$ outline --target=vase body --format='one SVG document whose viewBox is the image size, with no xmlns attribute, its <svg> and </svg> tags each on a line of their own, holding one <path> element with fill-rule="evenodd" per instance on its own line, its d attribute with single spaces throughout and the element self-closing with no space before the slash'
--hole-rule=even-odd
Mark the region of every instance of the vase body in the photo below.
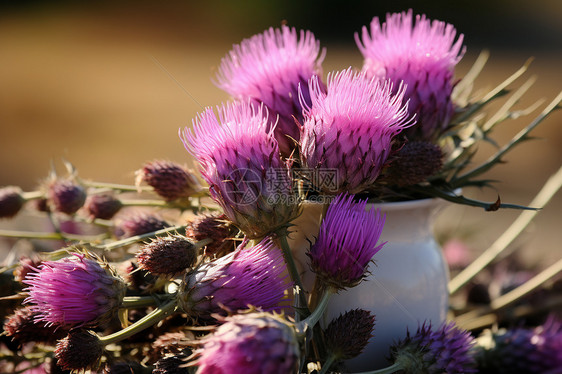
<svg viewBox="0 0 562 374">
<path fill-rule="evenodd" d="M 380 209 L 387 216 L 381 238 L 387 244 L 373 257 L 375 264 L 369 265 L 369 276 L 356 287 L 341 291 L 332 297 L 322 322 L 325 326 L 333 319 L 350 310 L 358 308 L 369 310 L 376 318 L 374 333 L 365 350 L 361 355 L 345 363 L 349 372 L 357 372 L 378 369 L 388 366 L 389 347 L 394 342 L 406 336 L 407 329 L 412 332 L 416 331 L 419 324 L 429 320 L 435 326 L 445 321 L 448 308 L 448 292 L 447 285 L 449 278 L 448 269 L 441 250 L 434 237 L 433 224 L 436 215 L 444 203 L 436 198 L 405 202 L 374 204 L 369 204 L 366 209 Z M 314 241 L 319 229 L 319 224 L 322 208 L 314 204 L 305 207 L 303 214 L 295 223 L 295 239 L 300 239 L 308 229 L 308 239 Z M 309 291 L 314 283 L 314 276 L 305 265 L 307 260 L 303 253 L 310 245 L 307 241 L 299 248 L 298 241 L 294 240 L 293 254 L 301 267 L 304 287 Z M 316 226 L 312 227 L 312 222 L 316 222 Z"/>
</svg>

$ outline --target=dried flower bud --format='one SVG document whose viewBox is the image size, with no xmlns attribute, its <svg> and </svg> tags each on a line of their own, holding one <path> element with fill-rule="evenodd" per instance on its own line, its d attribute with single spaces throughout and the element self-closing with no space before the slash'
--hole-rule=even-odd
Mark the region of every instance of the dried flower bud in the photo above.
<svg viewBox="0 0 562 374">
<path fill-rule="evenodd" d="M 234 248 L 233 242 L 230 239 L 234 236 L 237 230 L 224 214 L 214 214 L 210 215 L 202 215 L 195 218 L 186 229 L 186 236 L 196 241 L 207 239 L 207 238 L 212 239 L 212 242 L 206 245 L 204 252 L 206 256 L 222 255 L 225 252 L 231 252 Z"/>
<path fill-rule="evenodd" d="M 87 213 L 90 217 L 108 220 L 112 218 L 122 207 L 121 201 L 117 199 L 111 194 L 97 194 L 88 196 L 84 207 Z"/>
<path fill-rule="evenodd" d="M 375 322 L 375 317 L 368 311 L 359 309 L 349 311 L 330 322 L 325 332 L 326 343 L 330 351 L 339 359 L 345 360 L 353 358 L 361 354 L 372 336 Z"/>
<path fill-rule="evenodd" d="M 167 161 L 153 161 L 145 164 L 142 169 L 137 172 L 137 177 L 136 184 L 139 185 L 142 181 L 146 182 L 149 186 L 153 187 L 155 192 L 167 201 L 171 201 L 182 198 L 186 198 L 192 195 L 200 189 L 200 185 L 196 177 L 187 169 L 175 163 Z"/>
<path fill-rule="evenodd" d="M 98 337 L 94 334 L 84 329 L 72 329 L 64 339 L 60 340 L 56 346 L 55 355 L 58 366 L 66 370 L 77 370 L 93 369 L 97 367 L 103 353 L 103 347 Z"/>
<path fill-rule="evenodd" d="M 33 200 L 33 205 L 36 210 L 40 212 L 49 212 L 50 210 L 47 198 L 38 198 L 40 199 Z"/>
<path fill-rule="evenodd" d="M 193 340 L 194 336 L 191 339 L 187 337 L 184 332 L 169 332 L 159 336 L 151 345 L 152 351 L 153 356 L 160 357 L 171 354 L 174 355 L 180 354 L 187 347 L 189 342 Z"/>
<path fill-rule="evenodd" d="M 389 183 L 402 187 L 419 183 L 436 174 L 441 169 L 443 154 L 439 146 L 428 142 L 417 141 L 406 143 L 398 152 L 388 168 L 386 177 Z"/>
<path fill-rule="evenodd" d="M 174 275 L 180 273 L 193 266 L 196 262 L 199 249 L 198 246 L 186 238 L 181 236 L 172 236 L 168 237 L 161 237 L 154 239 L 151 243 L 144 245 L 136 256 L 139 267 L 157 275 Z"/>
<path fill-rule="evenodd" d="M 49 185 L 47 194 L 49 201 L 54 210 L 60 212 L 68 214 L 72 214 L 82 207 L 86 199 L 86 193 L 83 187 L 70 180 L 56 180 Z"/>
<path fill-rule="evenodd" d="M 52 343 L 59 339 L 63 338 L 66 334 L 65 329 L 56 328 L 53 326 L 47 326 L 43 323 L 38 323 L 34 320 L 39 316 L 29 308 L 21 308 L 16 310 L 14 314 L 8 318 L 4 325 L 5 334 L 11 337 L 13 341 L 19 345 L 30 342 L 39 342 Z"/>
<path fill-rule="evenodd" d="M 16 215 L 22 208 L 26 200 L 22 197 L 22 191 L 19 187 L 11 186 L 0 188 L 0 218 L 10 218 Z"/>
<path fill-rule="evenodd" d="M 123 239 L 124 238 L 140 235 L 160 230 L 171 226 L 168 223 L 153 215 L 149 214 L 140 213 L 123 219 L 117 224 L 115 231 L 115 235 L 119 238 Z"/>
<path fill-rule="evenodd" d="M 152 374 L 189 374 L 189 369 L 186 367 L 181 367 L 187 363 L 187 356 L 182 354 L 179 355 L 169 356 L 162 358 L 156 362 Z"/>
</svg>

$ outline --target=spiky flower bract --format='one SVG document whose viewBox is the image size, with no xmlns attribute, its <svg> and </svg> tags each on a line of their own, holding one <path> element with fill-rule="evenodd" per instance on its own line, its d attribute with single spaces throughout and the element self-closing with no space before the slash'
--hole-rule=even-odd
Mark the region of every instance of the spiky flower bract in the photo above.
<svg viewBox="0 0 562 374">
<path fill-rule="evenodd" d="M 523 327 L 510 329 L 503 329 L 494 333 L 487 331 L 478 339 L 479 345 L 476 350 L 476 354 L 479 372 L 484 373 L 505 374 L 558 373 L 562 372 L 562 323 L 551 317 L 544 324 L 535 328 L 527 328 Z"/>
<path fill-rule="evenodd" d="M 84 209 L 89 217 L 95 219 L 102 219 L 109 220 L 121 209 L 123 205 L 119 199 L 115 198 L 112 194 L 106 193 L 96 194 L 88 196 L 84 205 Z"/>
<path fill-rule="evenodd" d="M 278 117 L 275 135 L 284 154 L 288 155 L 295 145 L 288 136 L 298 141 L 299 135 L 299 130 L 295 120 L 302 121 L 302 107 L 299 101 L 298 93 L 299 85 L 308 104 L 308 80 L 314 75 L 322 75 L 321 65 L 323 58 L 320 54 L 320 45 L 311 32 L 301 30 L 298 34 L 296 29 L 284 25 L 279 29 L 272 28 L 249 39 L 243 40 L 241 44 L 235 46 L 222 60 L 217 76 L 217 85 L 237 99 L 242 100 L 250 99 L 255 103 L 264 103 L 269 110 L 271 123 Z"/>
<path fill-rule="evenodd" d="M 82 254 L 75 253 L 72 257 L 67 257 L 57 261 L 43 261 L 37 272 L 29 273 L 23 281 L 28 286 L 25 290 L 29 295 L 24 302 L 30 304 L 29 309 L 37 314 L 36 321 L 48 324 L 68 327 L 75 326 L 95 326 L 111 319 L 121 303 L 124 296 L 126 287 L 122 279 L 107 265 L 102 265 L 97 261 Z"/>
<path fill-rule="evenodd" d="M 135 213 L 125 217 L 124 217 L 117 222 L 115 229 L 115 236 L 121 239 L 156 231 L 169 227 L 170 224 L 153 214 L 149 213 Z"/>
<path fill-rule="evenodd" d="M 59 341 L 54 352 L 57 360 L 57 365 L 64 370 L 79 371 L 84 371 L 87 369 L 94 369 L 98 367 L 103 351 L 103 347 L 98 337 L 93 333 L 84 329 L 79 328 L 70 330 L 68 336 Z"/>
<path fill-rule="evenodd" d="M 199 357 L 195 364 L 199 366 L 197 374 L 212 374 L 216 373 L 227 374 L 243 373 L 248 374 L 288 374 L 297 372 L 300 355 L 299 342 L 293 326 L 279 316 L 266 313 L 250 313 L 236 315 L 225 318 L 223 322 L 214 333 L 201 341 L 202 347 L 199 351 Z"/>
<path fill-rule="evenodd" d="M 291 286 L 284 275 L 286 269 L 281 252 L 270 239 L 266 238 L 253 247 L 240 249 L 230 254 L 200 266 L 185 276 L 179 294 L 179 304 L 189 316 L 205 319 L 210 319 L 212 314 L 216 313 L 225 314 L 225 309 L 233 311 L 247 309 L 250 305 L 267 311 L 281 309 L 280 302 L 284 299 L 285 291 Z"/>
<path fill-rule="evenodd" d="M 155 192 L 167 201 L 173 201 L 182 198 L 187 198 L 201 189 L 198 181 L 192 173 L 184 167 L 173 162 L 167 161 L 153 161 L 145 164 L 142 169 L 137 172 L 136 184 L 139 185 L 143 181 L 153 188 Z"/>
<path fill-rule="evenodd" d="M 49 184 L 47 193 L 49 202 L 54 210 L 60 212 L 67 214 L 73 214 L 83 206 L 87 196 L 86 192 L 82 186 L 71 180 L 63 179 L 55 180 Z"/>
<path fill-rule="evenodd" d="M 30 308 L 20 308 L 15 311 L 13 315 L 9 316 L 4 324 L 4 333 L 11 338 L 13 342 L 20 346 L 23 344 L 31 342 L 41 342 L 52 343 L 66 335 L 65 330 L 51 326 L 44 326 L 44 324 L 36 321 L 37 317 L 37 313 L 32 311 Z"/>
<path fill-rule="evenodd" d="M 384 225 L 385 217 L 379 210 L 372 209 L 366 212 L 367 200 L 355 202 L 354 195 L 340 194 L 330 204 L 321 225 L 317 240 L 311 247 L 308 254 L 311 260 L 310 266 L 319 278 L 325 283 L 337 289 L 341 289 L 355 286 L 365 277 L 368 266 L 374 255 L 382 248 L 385 243 L 377 245 Z"/>
<path fill-rule="evenodd" d="M 227 218 L 225 214 L 218 212 L 220 213 L 198 215 L 191 221 L 186 229 L 186 236 L 191 239 L 198 241 L 206 239 L 212 239 L 212 242 L 207 244 L 204 248 L 204 255 L 211 257 L 216 256 L 220 257 L 221 254 L 232 251 L 234 247 L 232 239 L 238 231 L 234 225 Z"/>
<path fill-rule="evenodd" d="M 400 364 L 403 373 L 410 374 L 426 373 L 431 374 L 452 374 L 475 373 L 475 360 L 472 354 L 471 349 L 474 343 L 474 338 L 467 331 L 460 329 L 452 322 L 446 322 L 433 331 L 431 322 L 420 325 L 413 337 L 408 330 L 406 337 L 391 347 L 391 356 L 394 361 Z"/>
<path fill-rule="evenodd" d="M 194 121 L 193 131 L 187 128 L 180 135 L 186 148 L 199 162 L 202 176 L 209 185 L 209 194 L 223 209 L 226 216 L 250 238 L 261 238 L 285 225 L 296 216 L 299 208 L 298 199 L 287 164 L 281 160 L 277 141 L 268 127 L 267 111 L 262 106 L 256 107 L 247 102 L 225 104 L 218 108 L 219 118 L 210 107 Z"/>
<path fill-rule="evenodd" d="M 355 37 L 360 50 L 365 57 L 364 69 L 369 75 L 391 80 L 395 85 L 403 81 L 406 86 L 405 100 L 409 100 L 408 112 L 417 114 L 417 125 L 405 132 L 414 139 L 433 140 L 448 126 L 454 111 L 451 95 L 454 84 L 453 80 L 454 68 L 464 54 L 465 49 L 462 45 L 463 39 L 462 33 L 455 42 L 456 32 L 454 26 L 440 21 L 427 19 L 425 15 L 416 15 L 414 25 L 412 9 L 403 13 L 387 14 L 386 22 L 381 24 L 377 16 L 370 23 L 370 35 L 367 27 L 362 28 L 362 39 L 357 32 Z"/>
<path fill-rule="evenodd" d="M 342 314 L 337 318 L 331 321 L 325 331 L 325 339 L 327 346 L 331 353 L 339 359 L 345 360 L 353 358 L 357 356 L 363 352 L 373 334 L 375 318 L 369 311 L 361 309 L 355 309 Z"/>
<path fill-rule="evenodd" d="M 197 259 L 199 248 L 196 244 L 182 236 L 175 235 L 167 237 L 158 237 L 151 242 L 142 246 L 141 250 L 136 255 L 138 264 L 140 268 L 148 271 L 153 274 L 160 275 L 167 275 L 171 276 L 183 272 L 194 265 Z"/>
<path fill-rule="evenodd" d="M 412 121 L 407 119 L 407 105 L 402 104 L 404 92 L 404 87 L 400 85 L 394 95 L 391 82 L 367 78 L 365 73 L 356 73 L 350 68 L 340 72 L 329 74 L 327 84 L 327 93 L 322 90 L 318 77 L 311 77 L 310 85 L 311 106 L 304 109 L 305 118 L 301 131 L 300 154 L 303 167 L 316 171 L 332 171 L 336 173 L 334 182 L 327 185 L 320 184 L 313 187 L 325 194 L 335 194 L 343 192 L 358 193 L 365 191 L 376 181 L 391 152 L 391 144 L 394 137 Z"/>
</svg>

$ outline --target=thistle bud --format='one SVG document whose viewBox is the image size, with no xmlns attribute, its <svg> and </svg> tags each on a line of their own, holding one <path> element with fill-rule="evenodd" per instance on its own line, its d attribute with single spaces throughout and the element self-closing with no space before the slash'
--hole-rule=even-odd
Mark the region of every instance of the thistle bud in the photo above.
<svg viewBox="0 0 562 374">
<path fill-rule="evenodd" d="M 168 237 L 160 237 L 155 239 L 150 243 L 143 246 L 136 257 L 140 268 L 146 270 L 155 275 L 167 275 L 171 276 L 183 272 L 194 265 L 197 259 L 199 248 L 198 246 L 186 238 L 181 236 L 172 236 Z"/>
<path fill-rule="evenodd" d="M 347 312 L 330 322 L 325 332 L 326 343 L 331 353 L 339 359 L 345 360 L 353 358 L 361 354 L 372 336 L 375 322 L 375 316 L 371 315 L 369 311 L 360 309 L 356 309 Z"/>
<path fill-rule="evenodd" d="M 200 185 L 196 177 L 187 169 L 175 163 L 167 161 L 153 161 L 145 164 L 137 173 L 136 185 L 140 185 L 142 181 L 154 188 L 155 192 L 167 201 L 171 201 L 188 197 L 200 190 Z"/>
<path fill-rule="evenodd" d="M 36 320 L 59 326 L 95 326 L 111 319 L 120 305 L 124 296 L 126 287 L 122 279 L 115 274 L 114 270 L 104 263 L 103 267 L 98 261 L 86 257 L 82 254 L 74 254 L 74 256 L 55 261 L 44 261 L 37 271 L 27 275 L 23 282 L 29 286 L 26 290 L 29 295 L 23 302 L 31 304 L 29 308 L 37 315 Z"/>
<path fill-rule="evenodd" d="M 22 196 L 22 191 L 19 187 L 11 186 L 0 188 L 0 218 L 10 218 L 16 215 L 22 208 L 26 200 Z"/>
<path fill-rule="evenodd" d="M 424 181 L 428 178 L 436 174 L 441 168 L 443 164 L 442 162 L 443 154 L 439 146 L 428 142 L 415 141 L 406 143 L 397 153 L 395 157 L 391 162 L 387 172 L 386 178 L 389 183 L 402 187 L 416 184 Z"/>
<path fill-rule="evenodd" d="M 16 310 L 14 314 L 8 318 L 4 325 L 4 330 L 7 336 L 10 336 L 14 342 L 20 346 L 25 343 L 34 342 L 52 343 L 59 339 L 63 338 L 66 334 L 66 330 L 57 328 L 54 326 L 47 326 L 43 323 L 37 323 L 36 321 L 38 314 L 29 308 L 21 308 Z"/>
<path fill-rule="evenodd" d="M 103 351 L 103 347 L 98 337 L 94 334 L 84 329 L 74 329 L 69 331 L 69 334 L 56 345 L 55 354 L 58 366 L 65 370 L 71 370 L 82 371 L 88 369 L 95 369 L 99 364 Z"/>
<path fill-rule="evenodd" d="M 231 252 L 234 248 L 231 238 L 236 234 L 237 230 L 227 218 L 224 214 L 214 214 L 210 215 L 204 215 L 198 216 L 190 223 L 186 229 L 186 236 L 196 241 L 200 241 L 208 238 L 213 240 L 205 246 L 204 250 L 205 256 L 218 256 L 226 252 Z"/>
<path fill-rule="evenodd" d="M 86 199 L 86 193 L 83 187 L 70 180 L 56 180 L 51 183 L 48 188 L 48 198 L 51 205 L 54 209 L 56 211 L 68 214 L 73 214 L 82 207 Z"/>
<path fill-rule="evenodd" d="M 154 215 L 150 214 L 138 213 L 122 219 L 117 225 L 115 229 L 115 235 L 121 239 L 161 230 L 170 226 L 167 222 L 162 220 Z"/>
<path fill-rule="evenodd" d="M 14 280 L 21 283 L 29 273 L 37 272 L 37 268 L 41 265 L 42 261 L 36 258 L 35 259 L 28 257 L 22 257 L 19 262 L 17 267 L 13 273 Z"/>
<path fill-rule="evenodd" d="M 91 218 L 95 218 L 107 220 L 111 219 L 122 207 L 121 201 L 117 199 L 111 194 L 96 194 L 94 195 L 90 195 L 86 200 L 84 207 L 86 212 Z"/>
</svg>

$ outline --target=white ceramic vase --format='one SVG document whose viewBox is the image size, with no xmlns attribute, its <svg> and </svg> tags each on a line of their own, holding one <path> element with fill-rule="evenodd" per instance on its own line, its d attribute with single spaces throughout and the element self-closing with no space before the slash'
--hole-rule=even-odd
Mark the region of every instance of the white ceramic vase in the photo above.
<svg viewBox="0 0 562 374">
<path fill-rule="evenodd" d="M 386 359 L 391 344 L 406 335 L 407 328 L 414 333 L 420 322 L 431 321 L 435 326 L 446 320 L 448 305 L 448 292 L 447 285 L 449 278 L 448 270 L 441 249 L 434 238 L 433 225 L 436 214 L 444 204 L 442 200 L 434 199 L 426 199 L 413 201 L 377 204 L 368 204 L 367 209 L 381 209 L 387 216 L 381 239 L 388 242 L 374 257 L 375 265 L 371 264 L 369 270 L 371 274 L 359 285 L 333 296 L 325 314 L 324 325 L 348 310 L 359 308 L 371 311 L 376 317 L 374 334 L 364 352 L 359 356 L 346 362 L 348 370 L 357 372 L 378 369 L 389 365 Z M 310 245 L 304 238 L 314 241 L 319 229 L 322 205 L 306 203 L 302 214 L 294 223 L 291 245 L 293 254 L 300 269 L 305 289 L 311 291 L 314 281 L 314 274 L 308 270 L 306 251 Z"/>
</svg>

